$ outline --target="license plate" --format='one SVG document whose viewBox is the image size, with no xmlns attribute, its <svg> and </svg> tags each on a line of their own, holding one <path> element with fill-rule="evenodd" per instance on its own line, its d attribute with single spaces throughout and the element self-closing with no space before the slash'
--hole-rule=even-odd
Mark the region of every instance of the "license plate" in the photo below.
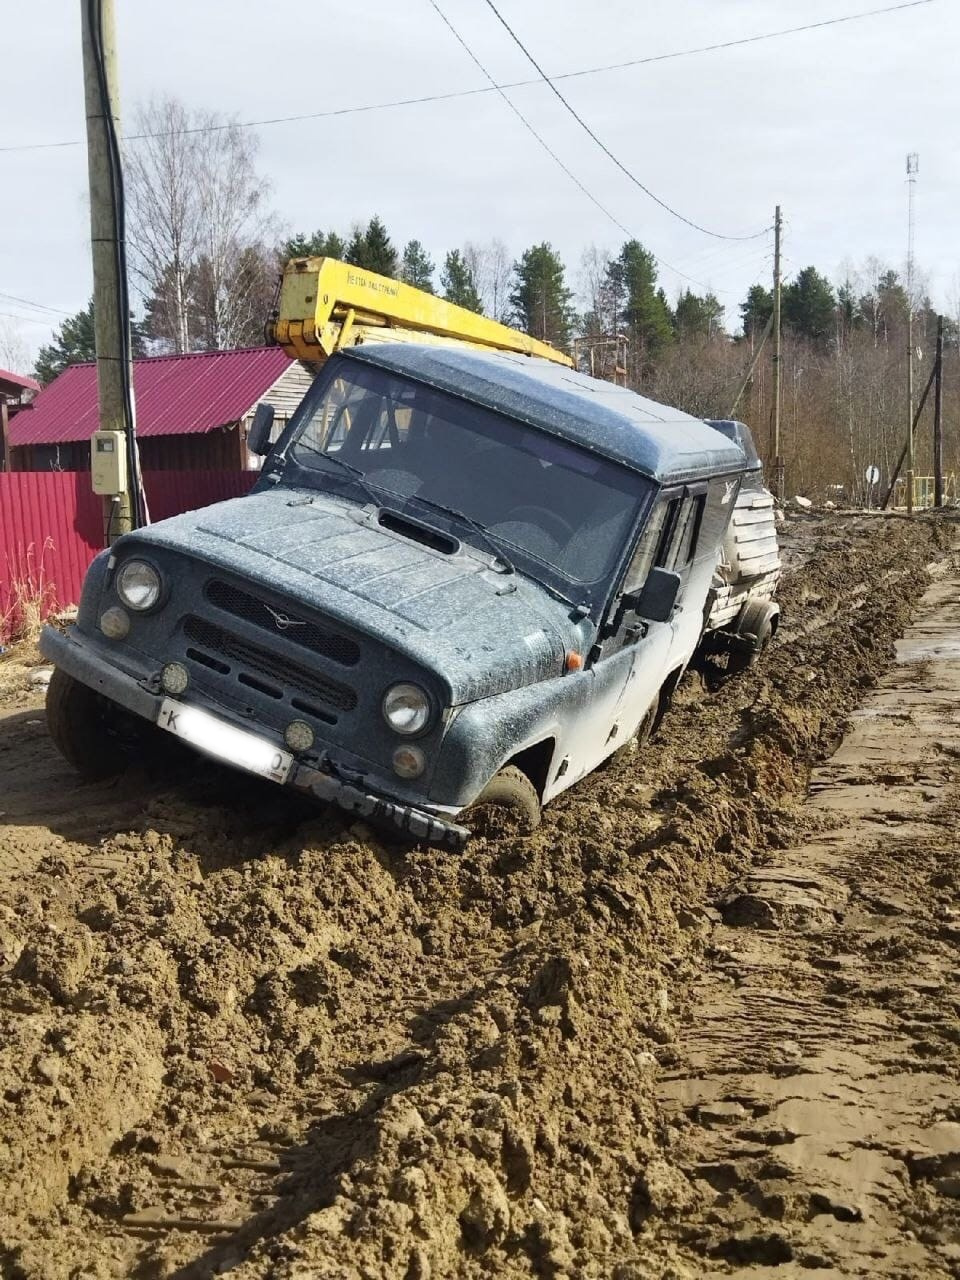
<svg viewBox="0 0 960 1280">
<path fill-rule="evenodd" d="M 185 705 L 166 697 L 161 705 L 157 721 L 158 726 L 215 758 L 281 784 L 286 782 L 294 762 L 292 755 L 254 734 L 235 727 L 199 708 Z"/>
</svg>

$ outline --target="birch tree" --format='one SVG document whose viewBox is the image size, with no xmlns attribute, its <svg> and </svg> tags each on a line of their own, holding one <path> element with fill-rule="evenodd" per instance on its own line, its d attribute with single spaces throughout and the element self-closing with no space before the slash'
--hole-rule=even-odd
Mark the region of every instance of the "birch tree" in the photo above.
<svg viewBox="0 0 960 1280">
<path fill-rule="evenodd" d="M 128 238 L 132 272 L 146 306 L 148 335 L 178 353 L 206 347 L 218 348 L 259 339 L 267 278 L 275 268 L 274 256 L 263 248 L 272 228 L 265 202 L 267 187 L 256 171 L 257 137 L 234 122 L 211 112 L 189 111 L 173 97 L 152 101 L 136 111 L 127 160 Z"/>
</svg>

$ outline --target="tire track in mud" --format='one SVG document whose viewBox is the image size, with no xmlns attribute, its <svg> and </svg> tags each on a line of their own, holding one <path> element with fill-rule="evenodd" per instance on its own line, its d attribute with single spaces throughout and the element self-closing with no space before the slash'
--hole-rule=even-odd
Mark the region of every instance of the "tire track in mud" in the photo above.
<svg viewBox="0 0 960 1280">
<path fill-rule="evenodd" d="M 887 664 L 941 536 L 932 524 L 872 519 L 791 528 L 805 562 L 783 586 L 785 609 L 828 620 L 779 643 L 766 665 L 707 698 L 694 678 L 684 684 L 655 751 L 614 763 L 550 807 L 536 836 L 475 842 L 460 859 L 425 849 L 406 854 L 332 814 L 292 813 L 285 798 L 206 768 L 175 787 L 127 781 L 113 802 L 99 791 L 87 815 L 58 801 L 53 824 L 37 822 L 45 785 L 68 786 L 37 726 L 14 725 L 36 767 L 6 828 L 22 846 L 20 873 L 0 894 L 3 963 L 0 972 L 0 1135 L 17 1135 L 0 1153 L 0 1184 L 39 1178 L 24 1153 L 58 1166 L 45 1200 L 14 1200 L 0 1230 L 7 1274 L 26 1276 L 261 1276 L 598 1275 L 686 1275 L 683 1244 L 663 1236 L 651 1258 L 651 1224 L 691 1207 L 691 1180 L 670 1158 L 671 1125 L 658 1106 L 654 1084 L 672 1049 L 713 926 L 711 896 L 759 850 L 788 844 L 810 764 L 830 753 L 847 712 Z M 897 589 L 848 613 L 849 585 L 887 575 Z M 139 1058 L 143 1070 L 116 1083 L 116 1062 Z"/>
<path fill-rule="evenodd" d="M 682 1225 L 658 1227 L 686 1247 L 698 1273 L 747 1274 L 774 1266 L 785 1277 L 821 1268 L 835 1275 L 952 1277 L 960 1273 L 960 1025 L 956 992 L 960 915 L 956 908 L 956 852 L 960 828 L 960 579 L 955 569 L 932 584 L 899 649 L 899 660 L 858 712 L 840 749 L 814 775 L 807 808 L 825 829 L 733 882 L 722 899 L 723 924 L 711 934 L 712 963 L 703 976 L 672 1067 L 663 1072 L 657 1091 L 674 1127 L 673 1159 L 700 1194 Z"/>
</svg>

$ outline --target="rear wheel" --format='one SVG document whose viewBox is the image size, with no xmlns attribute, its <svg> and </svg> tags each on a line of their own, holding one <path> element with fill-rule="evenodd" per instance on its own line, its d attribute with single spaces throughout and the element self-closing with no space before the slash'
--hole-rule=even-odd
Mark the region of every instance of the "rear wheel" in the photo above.
<svg viewBox="0 0 960 1280">
<path fill-rule="evenodd" d="M 506 766 L 496 774 L 469 808 L 465 816 L 477 834 L 496 835 L 515 829 L 527 834 L 536 829 L 541 822 L 541 805 L 536 789 L 528 777 L 517 766 Z"/>
<path fill-rule="evenodd" d="M 725 674 L 729 676 L 741 673 L 755 667 L 773 638 L 773 622 L 772 618 L 767 618 L 760 626 L 756 633 L 755 640 L 749 648 L 738 648 L 730 651 Z"/>
<path fill-rule="evenodd" d="M 57 668 L 53 671 L 46 695 L 46 717 L 50 736 L 63 757 L 85 778 L 95 780 L 118 774 L 126 768 L 144 734 L 134 717 L 116 707 L 92 689 Z"/>
</svg>

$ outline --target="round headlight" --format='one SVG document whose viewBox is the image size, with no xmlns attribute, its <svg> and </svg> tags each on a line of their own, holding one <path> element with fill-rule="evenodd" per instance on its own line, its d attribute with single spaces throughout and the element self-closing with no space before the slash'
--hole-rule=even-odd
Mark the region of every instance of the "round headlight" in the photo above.
<svg viewBox="0 0 960 1280">
<path fill-rule="evenodd" d="M 431 712 L 431 706 L 428 696 L 419 686 L 408 683 L 400 683 L 390 688 L 384 697 L 382 707 L 384 717 L 391 729 L 400 734 L 407 735 L 414 735 L 423 731 L 429 723 Z"/>
<path fill-rule="evenodd" d="M 157 571 L 148 563 L 134 559 L 126 562 L 119 571 L 116 583 L 116 590 L 123 603 L 132 609 L 139 611 L 149 610 L 158 602 L 161 592 L 161 580 Z"/>
</svg>

